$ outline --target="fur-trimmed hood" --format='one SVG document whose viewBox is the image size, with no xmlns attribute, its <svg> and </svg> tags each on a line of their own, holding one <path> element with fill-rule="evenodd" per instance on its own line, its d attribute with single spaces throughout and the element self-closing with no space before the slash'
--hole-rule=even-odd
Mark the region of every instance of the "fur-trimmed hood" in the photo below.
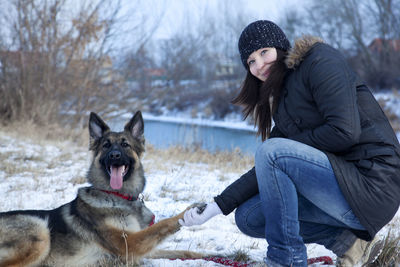
<svg viewBox="0 0 400 267">
<path fill-rule="evenodd" d="M 290 49 L 287 57 L 285 61 L 286 66 L 290 69 L 293 69 L 300 64 L 304 57 L 314 44 L 319 43 L 324 43 L 324 42 L 321 38 L 313 36 L 308 35 L 304 35 L 295 41 L 294 46 Z"/>
</svg>

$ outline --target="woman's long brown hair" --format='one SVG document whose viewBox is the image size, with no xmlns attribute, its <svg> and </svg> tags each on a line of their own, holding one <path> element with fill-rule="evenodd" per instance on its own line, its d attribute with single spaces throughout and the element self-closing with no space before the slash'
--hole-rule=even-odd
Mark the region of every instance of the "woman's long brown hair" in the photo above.
<svg viewBox="0 0 400 267">
<path fill-rule="evenodd" d="M 277 52 L 277 59 L 271 66 L 269 75 L 266 81 L 262 82 L 248 71 L 245 79 L 241 87 L 241 90 L 237 97 L 232 100 L 232 104 L 243 106 L 243 114 L 245 120 L 249 115 L 253 115 L 255 125 L 258 126 L 257 135 L 261 135 L 263 141 L 270 136 L 272 120 L 272 116 L 276 109 L 278 104 L 281 90 L 283 86 L 285 77 L 288 69 L 284 61 L 288 53 L 276 48 Z"/>
</svg>

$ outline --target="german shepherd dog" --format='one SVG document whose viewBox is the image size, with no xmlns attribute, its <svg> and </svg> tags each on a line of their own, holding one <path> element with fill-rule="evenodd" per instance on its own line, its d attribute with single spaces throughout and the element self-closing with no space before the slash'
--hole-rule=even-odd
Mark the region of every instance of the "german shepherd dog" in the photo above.
<svg viewBox="0 0 400 267">
<path fill-rule="evenodd" d="M 178 215 L 153 224 L 154 215 L 138 197 L 145 187 L 145 178 L 141 161 L 141 157 L 144 150 L 144 125 L 141 113 L 139 110 L 125 126 L 123 132 L 113 132 L 99 116 L 92 112 L 89 121 L 90 145 L 89 149 L 93 152 L 93 159 L 87 175 L 87 179 L 91 186 L 78 189 L 78 195 L 73 201 L 52 210 L 22 210 L 0 213 L 0 266 L 82 266 L 95 265 L 107 258 L 114 258 L 137 264 L 142 257 L 165 258 L 201 258 L 200 254 L 188 251 L 154 251 L 155 247 L 164 239 L 180 229 L 178 220 L 183 218 L 183 212 Z"/>
</svg>

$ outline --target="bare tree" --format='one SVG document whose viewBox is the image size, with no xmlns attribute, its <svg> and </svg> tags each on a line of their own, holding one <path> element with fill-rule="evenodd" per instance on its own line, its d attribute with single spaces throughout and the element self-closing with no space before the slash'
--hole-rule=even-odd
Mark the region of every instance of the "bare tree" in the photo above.
<svg viewBox="0 0 400 267">
<path fill-rule="evenodd" d="M 169 82 L 162 92 L 157 93 L 158 99 L 168 105 L 173 104 L 171 108 L 184 109 L 206 100 L 213 106 L 218 105 L 223 105 L 227 108 L 216 108 L 210 107 L 216 117 L 221 118 L 231 109 L 230 101 L 233 96 L 232 91 L 239 87 L 239 81 L 234 85 L 226 80 L 223 87 L 215 85 L 223 82 L 217 74 L 219 64 L 227 62 L 234 62 L 234 72 L 230 79 L 237 73 L 243 74 L 237 70 L 241 69 L 237 46 L 238 37 L 245 24 L 245 11 L 241 16 L 239 8 L 226 1 L 220 1 L 213 6 L 187 5 L 183 16 L 182 24 L 178 26 L 176 32 L 170 38 L 158 41 L 159 52 L 159 66 L 166 71 L 166 76 Z M 195 16 L 191 10 L 196 10 Z M 153 92 L 158 91 L 153 88 Z M 161 100 L 162 96 L 166 98 Z M 226 96 L 225 100 L 222 96 Z"/>
<path fill-rule="evenodd" d="M 299 32 L 317 35 L 321 37 L 331 44 L 346 53 L 351 63 L 363 78 L 371 85 L 377 88 L 388 88 L 394 86 L 400 87 L 400 81 L 397 81 L 400 76 L 399 59 L 399 55 L 400 51 L 397 47 L 400 31 L 400 5 L 399 1 L 386 0 L 368 0 L 364 1 L 350 0 L 343 0 L 319 1 L 313 0 L 304 10 L 290 10 L 283 22 L 284 27 L 289 28 L 291 32 Z M 371 49 L 371 45 L 374 40 L 379 42 L 377 49 Z"/>
<path fill-rule="evenodd" d="M 0 13 L 0 32 L 4 33 L 0 38 L 0 96 L 2 100 L 0 104 L 0 119 L 4 121 L 22 119 L 30 119 L 40 123 L 59 120 L 61 115 L 68 114 L 68 122 L 79 123 L 89 110 L 105 111 L 110 109 L 112 103 L 118 103 L 124 92 L 120 90 L 124 82 L 123 77 L 115 71 L 112 56 L 116 51 L 118 39 L 124 31 L 130 34 L 132 46 L 140 47 L 150 36 L 154 29 L 154 24 L 144 30 L 139 25 L 149 25 L 144 22 L 144 17 L 139 16 L 139 9 L 134 9 L 135 2 L 130 2 L 130 8 L 137 11 L 129 13 L 129 22 L 126 14 L 122 14 L 122 0 L 92 0 L 82 1 L 60 0 L 12 0 L 3 4 Z M 135 22 L 131 21 L 136 18 Z"/>
<path fill-rule="evenodd" d="M 299 10 L 295 9 L 286 9 L 284 12 L 282 17 L 279 23 L 281 27 L 290 41 L 294 40 L 308 31 L 309 31 L 304 25 L 304 15 L 299 12 Z"/>
</svg>

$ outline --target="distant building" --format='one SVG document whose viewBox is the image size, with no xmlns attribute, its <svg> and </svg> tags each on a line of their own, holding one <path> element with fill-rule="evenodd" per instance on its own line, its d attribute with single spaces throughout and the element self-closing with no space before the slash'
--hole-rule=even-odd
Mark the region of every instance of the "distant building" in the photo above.
<svg viewBox="0 0 400 267">
<path fill-rule="evenodd" d="M 150 80 L 166 80 L 166 70 L 162 68 L 147 68 L 149 69 L 145 69 L 145 73 L 148 78 L 150 78 Z"/>
<path fill-rule="evenodd" d="M 370 50 L 376 53 L 382 53 L 386 48 L 391 52 L 400 52 L 400 40 L 385 39 L 379 38 L 375 38 L 370 44 L 368 47 Z"/>
<path fill-rule="evenodd" d="M 216 78 L 219 79 L 233 79 L 237 78 L 237 70 L 239 66 L 237 62 L 238 61 L 234 61 L 231 59 L 223 57 L 220 56 L 216 65 L 215 74 Z"/>
<path fill-rule="evenodd" d="M 363 69 L 362 76 L 369 84 L 376 88 L 381 88 L 385 89 L 392 88 L 400 88 L 400 40 L 376 38 L 369 44 L 368 48 L 372 56 L 366 62 L 368 63 L 359 62 Z"/>
</svg>

